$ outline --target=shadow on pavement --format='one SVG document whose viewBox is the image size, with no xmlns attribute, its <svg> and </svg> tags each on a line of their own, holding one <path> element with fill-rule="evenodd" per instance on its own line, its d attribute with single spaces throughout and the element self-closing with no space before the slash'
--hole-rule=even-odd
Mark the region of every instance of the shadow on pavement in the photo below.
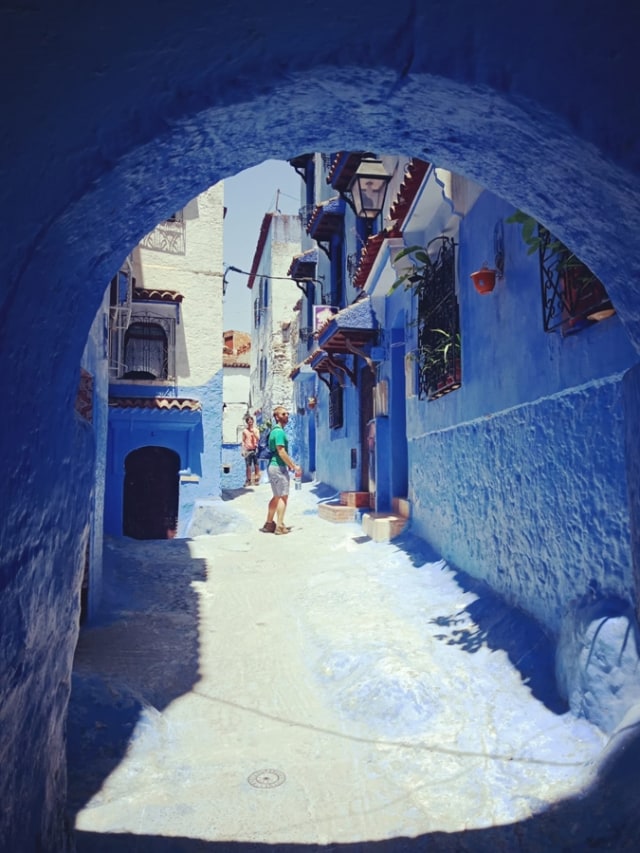
<svg viewBox="0 0 640 853">
<path fill-rule="evenodd" d="M 104 781 L 121 762 L 136 727 L 153 721 L 153 715 L 190 690 L 199 679 L 198 599 L 191 582 L 205 579 L 205 562 L 191 557 L 187 540 L 179 539 L 162 541 L 112 540 L 106 539 L 104 553 L 104 592 L 101 612 L 93 623 L 81 629 L 75 656 L 67 728 L 68 807 L 71 821 L 101 788 Z"/>
<path fill-rule="evenodd" d="M 506 652 L 512 665 L 518 670 L 524 683 L 528 686 L 534 697 L 554 713 L 561 714 L 568 710 L 568 705 L 558 692 L 555 675 L 555 646 L 539 624 L 525 613 L 509 605 L 482 581 L 473 578 L 461 570 L 449 566 L 460 589 L 476 596 L 475 600 L 465 607 L 432 619 L 430 624 L 441 627 L 443 632 L 434 634 L 436 639 L 448 645 L 455 645 L 472 655 L 483 647 Z M 403 534 L 392 542 L 405 552 L 414 566 L 420 568 L 426 564 L 441 563 L 442 559 L 429 545 L 411 534 Z"/>
<path fill-rule="evenodd" d="M 191 583 L 205 578 L 204 561 L 191 558 L 185 539 L 152 544 L 125 540 L 107 543 L 105 618 L 81 632 L 76 658 L 68 728 L 70 809 L 72 818 L 98 792 L 102 784 L 123 758 L 134 730 L 154 708 L 160 710 L 198 682 L 198 601 Z M 204 840 L 179 837 L 74 831 L 77 853 L 296 853 L 499 853 L 555 853 L 583 853 L 590 850 L 637 851 L 640 834 L 640 787 L 636 770 L 640 763 L 640 723 L 633 720 L 612 738 L 600 762 L 592 786 L 578 797 L 560 802 L 533 816 L 514 824 L 448 833 L 435 832 L 416 837 L 328 845 Z M 463 610 L 442 615 L 431 623 L 442 627 L 438 640 L 459 645 L 472 655 L 482 644 L 506 650 L 535 695 L 556 711 L 561 710 L 553 684 L 552 647 L 537 624 L 510 608 L 482 584 L 457 570 L 454 576 L 462 589 L 472 591 L 477 597 Z M 416 568 L 438 560 L 422 541 L 406 535 L 392 544 L 406 551 Z M 467 614 L 477 627 L 467 631 L 461 618 Z"/>
</svg>

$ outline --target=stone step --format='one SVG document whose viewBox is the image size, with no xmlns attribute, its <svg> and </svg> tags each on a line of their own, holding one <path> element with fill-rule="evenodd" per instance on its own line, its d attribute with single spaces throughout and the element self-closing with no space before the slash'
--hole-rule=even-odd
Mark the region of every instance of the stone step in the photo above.
<svg viewBox="0 0 640 853">
<path fill-rule="evenodd" d="M 365 513 L 362 517 L 362 526 L 363 532 L 373 540 L 377 542 L 384 542 L 389 541 L 401 534 L 408 522 L 407 518 L 397 514 L 391 513 Z"/>
<path fill-rule="evenodd" d="M 361 508 L 363 507 L 370 508 L 370 493 L 367 491 L 346 491 L 340 493 L 340 503 L 345 506 Z"/>
<path fill-rule="evenodd" d="M 410 518 L 410 503 L 408 499 L 404 498 L 394 497 L 392 500 L 392 509 L 395 514 L 407 519 Z"/>
<path fill-rule="evenodd" d="M 334 502 L 318 503 L 318 516 L 323 519 L 335 523 L 343 523 L 355 521 L 356 512 L 356 508 L 351 506 L 347 506 Z"/>
</svg>

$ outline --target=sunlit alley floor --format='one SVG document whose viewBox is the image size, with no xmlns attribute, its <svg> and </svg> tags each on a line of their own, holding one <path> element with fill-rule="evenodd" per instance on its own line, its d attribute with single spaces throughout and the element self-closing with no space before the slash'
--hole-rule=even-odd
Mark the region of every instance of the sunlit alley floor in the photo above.
<svg viewBox="0 0 640 853">
<path fill-rule="evenodd" d="M 202 523 L 216 534 L 166 542 L 108 541 L 105 569 L 105 605 L 102 620 L 82 630 L 76 658 L 69 724 L 70 807 L 79 851 L 180 851 L 344 849 L 349 850 L 582 850 L 591 837 L 587 791 L 605 737 L 590 724 L 571 715 L 554 691 L 552 647 L 536 626 L 436 558 L 410 535 L 390 543 L 374 543 L 354 524 L 332 524 L 317 518 L 317 492 L 308 484 L 292 494 L 288 520 L 294 529 L 286 536 L 259 533 L 270 491 L 268 485 L 234 493 L 210 506 Z"/>
</svg>

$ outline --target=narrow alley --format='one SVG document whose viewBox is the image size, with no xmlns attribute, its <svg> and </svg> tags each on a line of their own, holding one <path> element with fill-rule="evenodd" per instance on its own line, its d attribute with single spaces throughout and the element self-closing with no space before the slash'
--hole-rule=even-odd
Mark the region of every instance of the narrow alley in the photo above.
<svg viewBox="0 0 640 853">
<path fill-rule="evenodd" d="M 358 524 L 331 524 L 318 518 L 315 486 L 291 494 L 288 536 L 260 534 L 269 486 L 229 493 L 211 505 L 194 538 L 163 541 L 110 540 L 107 544 L 103 617 L 80 633 L 68 727 L 70 808 L 79 850 L 111 853 L 234 850 L 385 850 L 580 850 L 595 840 L 605 847 L 608 804 L 594 790 L 594 765 L 607 740 L 597 728 L 569 714 L 554 688 L 552 646 L 535 625 L 467 577 L 450 569 L 408 534 L 388 544 L 369 541 Z"/>
</svg>

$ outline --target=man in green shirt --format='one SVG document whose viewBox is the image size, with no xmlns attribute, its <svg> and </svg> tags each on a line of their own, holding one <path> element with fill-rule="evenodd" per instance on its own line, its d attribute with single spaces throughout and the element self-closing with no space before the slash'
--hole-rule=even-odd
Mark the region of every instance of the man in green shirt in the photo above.
<svg viewBox="0 0 640 853">
<path fill-rule="evenodd" d="M 289 414 L 284 407 L 279 406 L 274 409 L 273 416 L 276 426 L 272 428 L 269 438 L 269 449 L 273 453 L 267 470 L 273 495 L 268 505 L 267 518 L 260 532 L 282 535 L 290 531 L 284 524 L 284 518 L 286 510 L 289 492 L 289 470 L 301 474 L 301 470 L 290 457 L 288 453 L 288 441 L 284 428 L 288 422 Z"/>
</svg>

